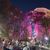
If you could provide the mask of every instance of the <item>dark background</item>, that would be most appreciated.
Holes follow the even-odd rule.
[[[16,7],[16,6],[20,8],[21,10],[26,11],[39,7],[45,7],[49,9],[50,9],[50,0],[11,0],[12,5]]]

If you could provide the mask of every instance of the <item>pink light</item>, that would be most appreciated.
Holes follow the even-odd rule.
[[[36,33],[36,37],[38,33],[38,24],[35,24],[34,32]]]
[[[28,25],[27,29],[29,33],[28,34],[29,37],[32,37],[32,26],[30,25]]]

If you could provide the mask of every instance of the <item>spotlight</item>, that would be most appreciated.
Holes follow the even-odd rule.
[[[48,37],[43,38],[46,40],[48,40]]]

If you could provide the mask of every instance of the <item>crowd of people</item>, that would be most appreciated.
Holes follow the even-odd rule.
[[[17,40],[11,39],[5,39],[7,38],[4,39],[0,38],[0,50],[40,50],[34,46],[37,44],[38,44],[40,43],[35,40],[37,39],[35,39],[31,41],[20,41],[16,39]]]

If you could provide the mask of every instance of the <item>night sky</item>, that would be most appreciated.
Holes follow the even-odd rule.
[[[45,7],[49,9],[50,9],[50,0],[11,0],[12,5],[16,7],[18,7],[22,10],[25,11],[29,11],[27,10],[33,9],[39,7]]]

